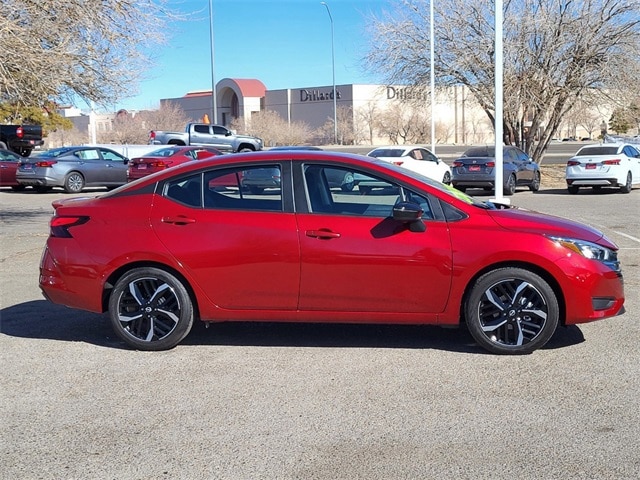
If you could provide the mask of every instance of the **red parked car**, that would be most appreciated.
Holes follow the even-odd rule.
[[[206,159],[218,155],[222,155],[222,152],[212,147],[190,146],[169,146],[151,152],[141,157],[136,157],[129,161],[129,166],[127,176],[128,181],[133,181],[148,175],[189,161]]]
[[[24,190],[26,187],[18,183],[16,179],[16,171],[21,162],[26,161],[26,158],[6,149],[0,149],[0,186],[10,186],[13,190],[18,191]]]
[[[478,201],[459,191],[392,164],[370,158],[332,152],[295,151],[268,151],[232,155],[184,164],[94,198],[61,199],[53,203],[55,210],[40,268],[40,286],[45,296],[54,303],[95,312],[108,312],[115,332],[131,347],[145,351],[173,348],[188,334],[195,319],[207,322],[238,321],[430,324],[454,326],[464,323],[480,346],[499,354],[525,354],[545,345],[559,325],[570,325],[602,319],[622,313],[624,300],[622,275],[615,245],[600,232],[586,225],[513,207]],[[241,179],[247,172],[278,169],[280,185],[257,194],[241,189]],[[378,186],[366,195],[330,187],[327,177],[350,171],[365,183]]]

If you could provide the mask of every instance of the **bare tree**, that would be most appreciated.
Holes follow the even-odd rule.
[[[566,114],[586,92],[596,90],[613,101],[611,94],[639,88],[637,79],[640,75],[640,21],[638,0],[609,0],[580,2],[560,0],[505,1],[504,22],[504,122],[505,140],[521,145],[539,162]],[[493,124],[495,120],[494,90],[495,38],[493,0],[442,0],[436,3],[435,32],[435,75],[439,85],[466,85]],[[407,82],[417,85],[425,85],[430,75],[429,46],[429,15],[428,0],[398,0],[396,10],[379,19],[371,18],[372,43],[365,62],[371,70],[386,73],[389,82]],[[525,138],[519,138],[520,132],[526,132]]]
[[[166,0],[87,0],[81,1],[59,0],[11,0],[0,2],[0,51],[4,52],[0,66],[0,101],[29,105],[38,105],[52,98],[71,103],[79,98],[103,105],[113,104],[119,99],[135,94],[135,87],[146,65],[150,65],[149,48],[162,42],[167,31],[165,23],[168,18],[178,18],[165,7]]]
[[[312,137],[312,133],[310,128],[305,122],[293,122],[289,123],[285,120],[275,111],[266,110],[252,115],[249,121],[242,119],[234,119],[231,123],[231,127],[240,133],[253,135],[263,139],[265,146],[290,145],[299,145],[308,143]]]

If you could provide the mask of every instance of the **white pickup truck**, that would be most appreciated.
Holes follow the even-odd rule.
[[[198,123],[188,123],[184,132],[151,131],[149,135],[149,139],[148,143],[152,145],[179,145],[208,146],[213,147],[225,153],[263,150],[263,140],[257,137],[242,135],[236,135],[235,133],[223,126]]]

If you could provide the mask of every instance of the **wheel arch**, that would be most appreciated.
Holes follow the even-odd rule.
[[[510,262],[501,262],[488,265],[474,274],[469,280],[465,287],[459,307],[460,323],[466,323],[465,307],[470,294],[477,280],[483,275],[491,271],[502,268],[520,268],[531,272],[539,276],[547,282],[554,292],[558,301],[559,311],[559,324],[564,326],[566,321],[566,301],[561,286],[552,274],[548,271],[535,264],[521,261],[512,261]]]
[[[103,313],[108,311],[109,299],[112,291],[119,279],[130,271],[136,268],[156,268],[161,269],[171,274],[180,280],[183,284],[188,293],[193,305],[194,313],[194,319],[200,319],[199,307],[196,294],[189,280],[178,270],[166,264],[153,261],[139,261],[123,265],[111,273],[106,280],[103,286],[101,305]]]

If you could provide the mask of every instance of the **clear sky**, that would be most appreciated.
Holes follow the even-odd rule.
[[[214,50],[215,83],[225,78],[254,78],[262,81],[268,90],[332,85],[331,22],[326,7],[318,0],[213,0]],[[183,13],[189,13],[189,20],[170,23],[169,42],[153,52],[155,65],[145,70],[146,79],[140,82],[137,95],[120,101],[114,108],[140,109],[157,108],[161,98],[181,97],[190,91],[208,90],[212,87],[209,10],[209,0],[170,0],[169,5]],[[367,74],[361,66],[361,60],[367,50],[366,24],[369,17],[390,9],[393,0],[326,0],[333,19],[335,54],[335,84],[377,84],[382,80]]]

